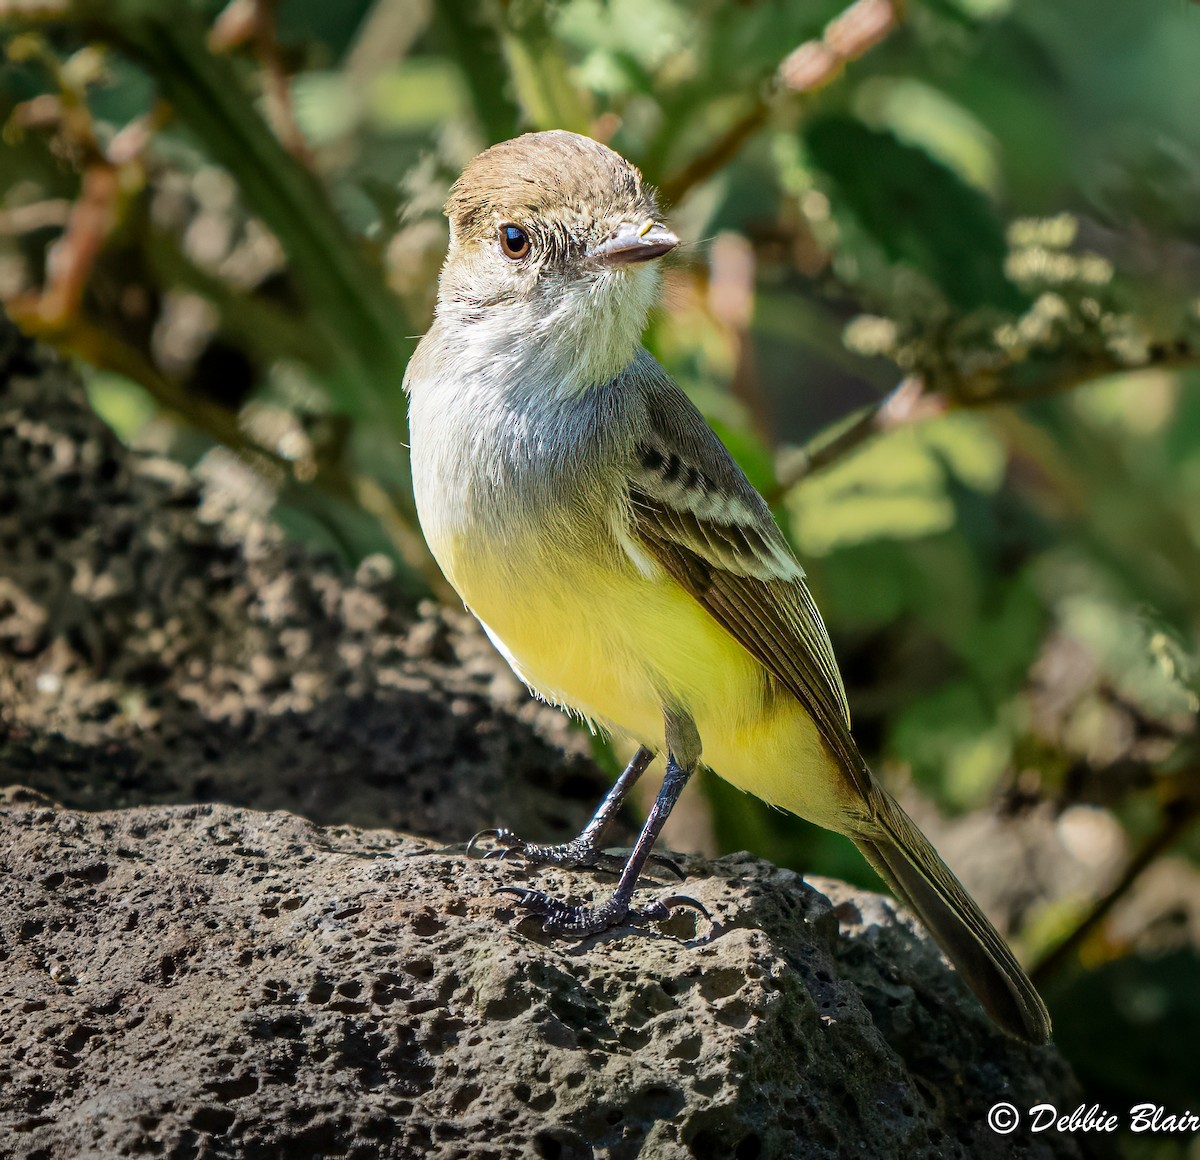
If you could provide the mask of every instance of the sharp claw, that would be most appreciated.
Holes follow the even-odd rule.
[[[494,893],[507,893],[516,897],[517,905],[530,914],[543,919],[543,931],[554,934],[572,933],[586,935],[589,931],[574,931],[559,924],[568,923],[576,917],[576,912],[580,909],[541,892],[517,887],[500,887]]]
[[[668,909],[675,907],[690,908],[700,913],[708,921],[712,921],[710,913],[700,901],[689,896],[673,895],[662,901],[662,905]]]
[[[506,828],[490,828],[478,832],[468,841],[465,851],[468,857],[473,857],[485,860],[493,859],[499,861],[504,861],[513,853],[523,853],[527,844]],[[479,843],[485,839],[490,839],[496,843],[495,847],[479,851]]]
[[[530,896],[535,895],[536,892],[522,888],[510,886],[504,886],[495,889],[492,893],[499,894],[511,894],[518,897],[523,903]]]
[[[497,829],[483,829],[472,836],[466,845],[465,852],[467,857],[480,857],[486,859],[491,853],[491,851],[485,851],[477,856],[476,851],[477,844],[482,840],[486,838],[492,838],[499,839],[504,831]]]
[[[651,856],[651,860],[657,864],[662,866],[677,876],[680,881],[685,881],[687,877],[686,872],[671,858],[661,855],[656,854]]]
[[[495,889],[495,894],[508,894],[514,896],[519,907],[543,919],[543,929],[548,933],[584,937],[621,926],[635,926],[642,923],[663,921],[671,917],[673,908],[683,907],[695,910],[711,923],[711,916],[705,906],[697,900],[688,896],[674,895],[666,899],[654,900],[642,907],[622,906],[619,911],[614,908],[606,915],[614,900],[596,907],[577,906],[554,898],[541,892],[520,887],[506,886]]]

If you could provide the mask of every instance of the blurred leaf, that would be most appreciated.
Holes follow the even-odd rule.
[[[1179,378],[1180,389],[1173,421],[1162,432],[1164,450],[1173,465],[1187,468],[1184,477],[1194,483],[1200,480],[1200,434],[1200,375],[1193,373]]]
[[[89,401],[94,409],[123,442],[129,443],[157,413],[157,405],[142,387],[114,373],[91,370],[85,375],[85,385]]]
[[[1016,692],[1024,683],[1030,666],[1036,658],[1044,635],[1047,618],[1046,611],[1028,572],[1023,572],[1010,582],[997,585],[992,598],[979,612],[977,619],[954,642],[957,654],[995,702]]]
[[[1031,31],[1014,20],[997,21],[976,46],[968,67],[938,72],[939,87],[979,120],[996,141],[1002,142],[1003,188],[1009,202],[1025,206],[1025,212],[1038,212],[1058,204],[1066,158],[1071,156],[1075,143],[1064,109],[1064,80],[1060,64]],[[1036,123],[1037,132],[1028,131]]]
[[[1109,220],[1122,222],[1132,218],[1151,231],[1165,237],[1175,236],[1200,243],[1200,163],[1191,144],[1163,136],[1148,141],[1140,129],[1137,133],[1128,133],[1114,142],[1114,151],[1095,196],[1098,206]]]
[[[996,722],[993,711],[972,683],[962,681],[945,685],[934,693],[914,699],[901,710],[895,725],[892,740],[895,756],[910,765],[916,781],[935,798],[960,810],[978,805],[990,799],[995,785],[1010,760],[1012,745],[1010,731]]]
[[[495,25],[477,0],[438,0],[434,7],[437,30],[444,39],[470,93],[473,111],[488,145],[516,135],[521,114],[514,99],[513,88]]]
[[[537,0],[527,0],[503,7],[502,37],[510,74],[518,100],[531,127],[540,130],[558,128],[586,134],[590,126],[591,116],[588,97],[571,82],[567,60],[552,30],[550,6]]]
[[[278,32],[284,41],[303,38],[307,43],[319,42],[330,56],[336,58],[349,46],[364,17],[371,7],[374,0],[339,0],[334,5],[325,0],[280,0],[278,7]]]
[[[804,41],[819,35],[825,23],[846,7],[844,0],[818,0],[805,4],[792,3],[787,0],[769,0],[751,5],[733,5],[717,0],[705,0],[706,34],[701,43],[702,52],[697,52],[700,76],[718,79],[728,89],[744,88],[770,76],[784,57]],[[685,3],[681,7],[691,15],[696,7]]]
[[[373,124],[380,129],[408,130],[433,127],[461,116],[467,109],[467,97],[460,74],[449,62],[434,58],[417,58],[403,63],[400,67],[383,71],[373,79],[370,95],[370,108]]]
[[[1171,639],[1150,615],[1089,593],[1080,593],[1063,599],[1057,607],[1065,630],[1088,647],[1121,695],[1153,716],[1196,713],[1198,707],[1196,695],[1186,681],[1191,675],[1188,658],[1181,656]]]
[[[578,74],[584,79],[620,78],[634,82],[639,89],[652,89],[652,75],[672,57],[686,53],[696,44],[698,30],[691,10],[669,0],[575,0],[564,5],[555,24],[556,33],[579,52],[587,54]]]
[[[154,94],[154,81],[143,70],[124,58],[110,54],[105,61],[105,76],[102,83],[89,90],[88,104],[94,116],[115,125],[122,125],[135,118],[152,102]]]
[[[830,469],[804,480],[791,494],[788,501],[795,536],[804,554],[821,555],[843,545],[880,537],[914,539],[945,531],[954,525],[956,510],[946,482],[951,473],[965,486],[992,493],[999,484],[1004,468],[1004,452],[981,419],[958,413],[934,422],[903,428],[864,446]]]
[[[1157,956],[1130,955],[1078,974],[1047,996],[1054,1018],[1056,1043],[1072,1061],[1086,1090],[1123,1103],[1152,1102],[1167,1106],[1168,1112],[1195,1111],[1200,1097],[1200,1059],[1195,1048],[1200,1039],[1200,958],[1190,949]]]
[[[866,632],[882,628],[899,620],[909,609],[912,579],[907,547],[903,542],[887,540],[872,540],[845,547],[818,561],[824,578],[822,610],[828,623],[845,631]]]
[[[352,91],[342,73],[311,71],[294,79],[292,86],[293,105],[298,124],[308,142],[317,147],[340,139],[356,126],[360,114],[358,94]]]
[[[1003,274],[1007,248],[1002,228],[986,198],[922,150],[902,143],[889,133],[872,130],[853,118],[831,115],[809,124],[805,136],[812,162],[834,183],[838,197],[892,261],[910,263],[931,278],[957,306],[967,309],[988,305],[1013,310],[1021,309],[1022,296]]]
[[[1001,192],[999,143],[973,115],[940,90],[921,80],[911,77],[871,77],[858,87],[854,100],[854,111],[872,128],[890,131],[903,143],[921,149],[956,173],[965,181],[994,197]]]

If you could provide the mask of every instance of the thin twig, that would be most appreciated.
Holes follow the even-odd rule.
[[[875,435],[944,413],[946,408],[944,398],[926,393],[923,380],[917,376],[908,376],[879,401],[861,408],[827,427],[802,447],[790,449],[781,455],[776,484],[766,497],[771,505],[779,502],[788,491],[803,479],[841,459]]]
[[[1030,379],[1031,364],[1018,362],[1008,369],[1012,382],[994,378],[986,385],[982,376],[947,382],[939,391],[930,390],[919,375],[910,376],[877,402],[861,408],[822,430],[802,447],[789,449],[781,455],[776,484],[766,497],[774,505],[790,490],[809,476],[836,463],[876,435],[957,410],[975,410],[1005,405],[1016,406],[1048,398],[1110,375],[1155,370],[1200,369],[1200,352],[1184,342],[1152,349],[1146,362],[1131,366],[1110,355],[1089,358],[1073,365],[1065,360],[1037,370],[1038,378]]]
[[[22,0],[0,0],[0,15],[27,24],[70,24],[89,37],[112,43],[136,59],[157,81],[161,94],[215,162],[235,174],[248,207],[261,217],[280,243],[304,295],[307,322],[319,330],[340,361],[336,381],[340,401],[355,414],[389,422],[402,439],[406,426],[397,384],[412,347],[399,303],[388,291],[378,266],[367,259],[333,210],[327,192],[311,172],[287,151],[256,109],[231,61],[208,51],[206,31],[191,6],[181,3],[150,3],[145,0],[80,0],[51,4]]]
[[[841,73],[846,64],[861,57],[892,33],[903,18],[904,5],[897,0],[856,0],[825,26],[823,39],[807,41],[787,56],[780,65],[766,95],[758,99],[745,115],[731,126],[721,138],[677,173],[663,180],[659,188],[669,205],[678,202],[685,194],[729,163],[765,122],[774,100],[812,92],[833,82]],[[822,61],[815,72],[800,60],[812,62],[812,49]]]
[[[1147,839],[1132,858],[1120,878],[1108,892],[1098,900],[1073,930],[1056,946],[1039,960],[1030,972],[1031,980],[1040,988],[1057,974],[1149,866],[1179,839],[1200,814],[1200,797],[1176,798],[1165,805],[1159,826]]]
[[[663,180],[660,185],[660,193],[667,204],[676,204],[694,187],[713,175],[735,158],[745,144],[766,121],[769,109],[768,102],[759,98],[752,107],[706,150],[693,159],[681,170]]]
[[[269,118],[282,144],[300,163],[311,169],[314,164],[314,159],[297,121],[292,96],[290,79],[286,70],[276,34],[276,3],[271,0],[255,0],[256,18],[254,46],[262,70]]]

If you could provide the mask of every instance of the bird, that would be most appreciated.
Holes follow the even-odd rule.
[[[554,934],[579,936],[666,917],[681,898],[637,904],[637,883],[664,823],[691,775],[700,765],[771,804],[850,838],[899,899],[920,918],[1001,1029],[1034,1045],[1049,1041],[1052,1026],[1045,1005],[999,933],[866,762],[853,739],[847,698],[833,650],[799,562],[767,506],[694,405],[641,343],[649,313],[661,293],[660,259],[680,244],[638,168],[608,146],[579,134],[550,129],[495,144],[468,162],[444,204],[450,232],[433,319],[405,370],[414,497],[422,532],[444,575],[510,666],[535,695],[639,746],[585,831],[568,843],[541,846],[501,830],[488,832],[532,862],[605,867],[601,836],[627,793],[657,753],[667,754],[663,783],[609,898],[588,907],[517,886],[506,888]]]

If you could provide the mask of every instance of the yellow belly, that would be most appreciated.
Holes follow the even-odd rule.
[[[623,556],[546,561],[537,542],[530,542],[525,553],[506,548],[503,564],[480,552],[440,554],[448,576],[520,677],[542,697],[659,751],[664,747],[663,705],[670,702],[687,710],[695,721],[703,747],[703,762],[731,783],[772,803],[835,830],[845,796],[845,782],[807,712],[790,694],[770,695],[765,669],[664,571],[647,577]]]

